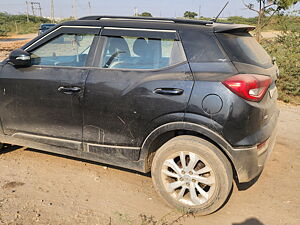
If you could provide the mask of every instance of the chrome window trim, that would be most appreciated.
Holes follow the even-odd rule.
[[[127,21],[137,21],[152,22],[158,22],[165,23],[163,22],[168,23],[175,23],[174,21],[170,20],[159,20],[143,19],[133,19],[127,18],[129,19],[123,18],[114,18],[104,17],[106,18],[101,18],[100,21],[103,20],[112,20]]]
[[[165,70],[167,70],[183,65],[188,63],[188,62],[186,59],[185,61],[177,63],[178,64],[171,65],[169,66],[156,69],[137,69],[121,68],[105,68],[97,67],[93,67],[93,69],[102,70],[119,71],[130,72],[128,71],[139,72],[157,72]]]
[[[95,26],[61,26],[59,27],[54,30],[50,32],[44,36],[37,40],[33,43],[24,49],[26,51],[34,45],[38,43],[55,32],[56,32],[61,29],[64,28],[87,28],[85,29],[97,28],[101,29],[101,27]]]
[[[164,32],[173,33],[177,33],[177,31],[175,30],[166,30],[152,29],[136,28],[132,28],[116,27],[104,27],[104,30],[122,30],[137,31],[143,31],[158,32]]]

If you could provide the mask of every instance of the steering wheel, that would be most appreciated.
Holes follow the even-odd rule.
[[[124,51],[118,51],[114,53],[108,60],[104,66],[104,68],[109,68],[109,67],[113,61],[116,57],[123,53],[127,53]]]

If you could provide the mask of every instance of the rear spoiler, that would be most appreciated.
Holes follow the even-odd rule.
[[[233,32],[247,32],[251,31],[255,29],[255,26],[240,24],[229,24],[215,23],[212,25],[215,33],[219,33],[228,32],[228,33]]]

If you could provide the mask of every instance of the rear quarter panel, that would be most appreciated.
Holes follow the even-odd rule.
[[[253,146],[264,141],[265,140],[270,137],[276,125],[278,114],[278,110],[276,105],[277,93],[271,98],[270,94],[267,92],[263,99],[259,102],[250,102],[243,99],[233,93],[228,89],[219,81],[203,81],[197,80],[195,84],[185,117],[185,121],[197,123],[204,125],[220,134],[223,137],[234,147],[249,146]],[[222,101],[222,107],[218,113],[209,113],[207,109],[207,104],[205,108],[203,104],[205,97],[213,94],[220,97]],[[216,102],[211,102],[209,107],[213,107]]]

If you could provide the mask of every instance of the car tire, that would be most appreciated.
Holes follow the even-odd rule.
[[[214,212],[220,208],[226,201],[232,188],[233,178],[233,174],[231,165],[229,161],[219,148],[208,141],[194,136],[178,136],[165,143],[156,153],[154,157],[151,170],[153,183],[156,190],[159,194],[168,204],[185,213],[192,213],[200,215],[206,215]]]

